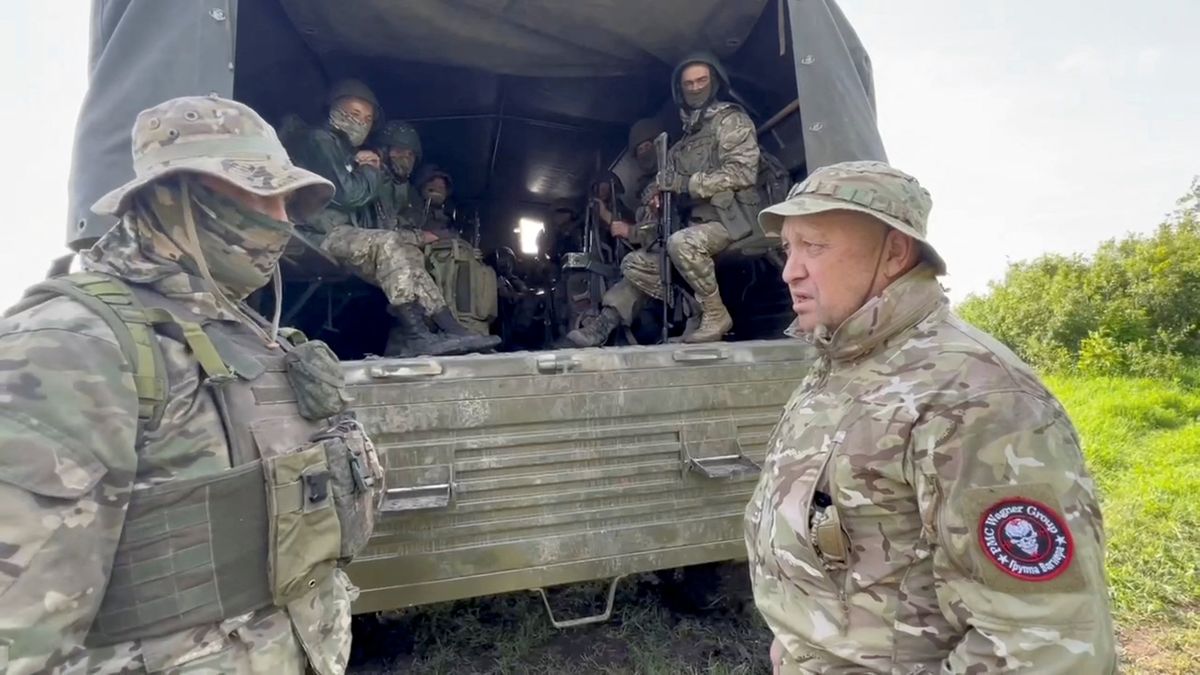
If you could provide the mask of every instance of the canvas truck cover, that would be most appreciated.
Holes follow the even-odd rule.
[[[613,76],[667,67],[687,53],[704,48],[726,57],[749,34],[762,12],[785,12],[793,51],[807,168],[853,159],[887,159],[876,126],[871,66],[867,54],[834,0],[656,0],[595,0],[575,3],[552,0],[365,0],[337,3],[320,0],[260,0],[280,3],[282,11],[270,15],[288,23],[318,58],[343,53],[481,68],[512,76],[589,78]],[[174,96],[215,94],[233,96],[238,34],[252,38],[258,28],[239,24],[239,0],[193,0],[167,3],[160,0],[93,0],[89,60],[89,82],[77,123],[69,181],[67,241],[74,248],[84,247],[111,227],[113,219],[92,214],[90,207],[100,196],[133,177],[129,132],[137,112]]]

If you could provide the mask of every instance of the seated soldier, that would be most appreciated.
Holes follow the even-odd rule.
[[[494,270],[483,262],[481,252],[471,243],[461,237],[455,210],[450,201],[454,186],[452,177],[435,165],[426,165],[417,173],[416,187],[422,201],[413,211],[410,218],[422,234],[427,265],[434,281],[440,289],[456,319],[475,333],[487,335],[498,312],[497,277]]]
[[[715,273],[714,257],[738,240],[754,232],[753,207],[760,200],[756,184],[761,154],[753,122],[739,105],[721,99],[729,90],[729,78],[718,60],[710,54],[696,54],[681,61],[672,76],[672,93],[683,123],[684,135],[668,152],[666,166],[661,166],[649,198],[654,201],[662,191],[675,194],[682,213],[683,228],[672,233],[667,242],[669,257],[680,277],[690,285],[702,309],[702,321],[695,331],[684,335],[683,342],[700,343],[721,340],[732,328],[732,319],[722,301]],[[637,296],[639,304],[647,296],[662,300],[669,289],[662,288],[660,256],[644,249],[627,255],[622,262],[623,281],[612,290],[625,287],[626,301]],[[592,324],[567,336],[577,346],[601,346],[615,327],[632,319],[623,309],[608,304],[605,309]],[[614,237],[630,233],[631,228],[614,226]]]
[[[328,179],[335,184],[335,198],[325,210],[305,223],[313,238],[319,239],[321,249],[367,282],[380,287],[390,303],[389,312],[397,318],[400,335],[404,337],[402,349],[388,349],[388,356],[442,355],[487,350],[497,345],[497,339],[473,334],[453,317],[436,286],[429,281],[421,251],[394,229],[364,229],[381,225],[376,207],[385,179],[379,156],[370,150],[358,150],[380,113],[377,99],[368,87],[354,79],[337,83],[330,93],[329,125],[296,133],[292,153],[295,163]],[[432,332],[427,321],[431,319],[438,332]]]

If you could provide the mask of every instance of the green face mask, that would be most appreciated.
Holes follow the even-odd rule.
[[[183,191],[182,182],[160,186],[147,195],[148,204],[164,233],[185,251],[193,252],[183,210],[184,194],[188,195],[195,228],[195,239],[213,280],[228,297],[240,300],[267,283],[292,234],[292,223],[277,220],[245,208],[236,202],[206,188],[197,181],[188,179],[187,190]],[[202,273],[198,262],[189,256],[180,262],[190,273]]]

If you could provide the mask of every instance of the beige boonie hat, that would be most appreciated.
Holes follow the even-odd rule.
[[[129,209],[131,197],[136,191],[157,179],[182,172],[191,172],[216,177],[254,194],[268,196],[294,193],[287,207],[294,217],[300,219],[313,214],[325,206],[334,195],[334,186],[328,180],[294,165],[272,127],[255,111],[241,103],[212,95],[173,98],[138,114],[132,130],[132,153],[135,178],[99,199],[91,208],[97,214],[119,216]]]
[[[927,220],[932,207],[931,196],[915,178],[882,162],[872,161],[850,161],[819,168],[790,190],[786,200],[761,211],[758,222],[768,236],[779,237],[785,217],[807,215],[837,210],[850,210],[870,215],[919,242],[925,259],[940,276],[946,273],[946,263],[927,240]]]

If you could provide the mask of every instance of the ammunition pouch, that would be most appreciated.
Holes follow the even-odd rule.
[[[213,475],[171,481],[133,491],[109,585],[86,642],[90,648],[163,635],[270,606],[284,606],[314,589],[336,566],[346,563],[364,547],[374,526],[384,473],[373,445],[355,420],[347,417],[292,451],[280,452],[291,432],[286,418],[266,420],[251,430],[263,459]]]
[[[498,293],[496,273],[492,268],[483,263],[481,253],[459,238],[446,238],[427,244],[424,250],[430,273],[455,317],[466,326],[481,334],[488,334],[490,323],[498,316]]]
[[[295,394],[300,415],[309,420],[321,420],[342,413],[351,399],[346,392],[344,374],[339,360],[324,341],[306,341],[290,350],[285,357],[285,362],[288,380]]]
[[[758,227],[757,222],[758,212],[763,208],[761,204],[761,197],[757,189],[751,188],[735,192],[727,191],[714,195],[710,201],[717,214],[717,220],[722,223],[734,241],[741,240],[755,233]]]

